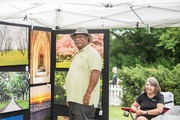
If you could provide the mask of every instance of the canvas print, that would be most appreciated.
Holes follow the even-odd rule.
[[[71,62],[73,58],[78,50],[75,44],[74,45],[74,41],[71,39],[70,34],[57,34],[56,37],[56,68],[69,68]],[[93,39],[92,38],[92,42],[90,44],[99,52],[102,57],[102,61],[104,58],[104,34],[102,33],[99,33],[95,34],[91,34]]]
[[[17,111],[25,109],[29,109],[29,74],[26,72],[6,72],[0,71],[0,114],[10,112]]]
[[[29,29],[26,27],[15,26],[7,25],[0,24],[0,66],[4,66],[21,65],[27,65],[28,63],[28,49],[29,43],[28,45],[29,37]]]
[[[24,120],[23,117],[23,115],[15,115],[17,116],[13,116],[4,118],[0,118],[0,120]]]
[[[30,87],[30,119],[33,120],[50,120],[51,112],[51,85],[49,84],[45,85],[38,86],[32,87]]]
[[[30,40],[30,73],[31,77],[30,78],[30,84],[46,83],[50,82],[50,62],[51,44],[51,32],[42,31],[38,30],[33,30],[31,31]]]
[[[66,99],[67,95],[66,97],[65,84],[65,80],[67,73],[67,71],[55,71],[55,75],[54,86],[54,104],[66,105],[65,102],[66,104]],[[103,84],[102,78],[102,74],[100,77],[100,99],[98,107],[99,108],[101,109],[102,105],[101,107],[102,101],[102,82]]]
[[[57,120],[70,120],[68,116],[58,116]]]
[[[66,97],[65,86],[65,80],[67,73],[67,71],[55,71],[55,75],[54,86],[54,104],[56,104],[65,105],[66,101]]]

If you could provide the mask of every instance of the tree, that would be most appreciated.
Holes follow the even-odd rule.
[[[159,39],[159,43],[156,45],[159,47],[163,47],[165,50],[170,51],[165,53],[167,55],[168,53],[168,57],[170,57],[174,58],[174,62],[177,63],[179,63],[180,61],[180,28],[175,27],[177,28],[172,27],[174,28],[165,28],[161,29],[158,31],[156,32],[160,34]]]
[[[144,29],[146,28],[142,28],[136,29],[133,28],[129,29],[112,29],[111,32],[110,53],[110,65],[111,67],[116,66],[120,68],[123,66],[128,66],[135,67],[136,64],[139,64],[145,66],[161,64],[164,66],[169,67],[173,66],[180,62],[180,48],[179,50],[180,44],[180,35],[179,28],[152,28],[151,30],[151,34],[147,33],[148,32]],[[171,39],[173,40],[166,40],[168,39],[172,38]],[[168,32],[169,35],[167,35],[167,30]],[[167,43],[165,42],[168,41]]]

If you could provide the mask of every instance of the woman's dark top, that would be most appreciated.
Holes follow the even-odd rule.
[[[164,104],[164,95],[161,93],[158,94],[152,98],[149,98],[147,95],[147,93],[141,93],[136,100],[136,102],[140,104],[140,109],[143,110],[151,110],[157,108],[157,103],[161,103]],[[150,120],[155,117],[159,115],[141,115],[144,116],[149,120]]]
[[[118,73],[115,73],[113,76],[112,80],[112,84],[115,85],[117,84],[117,80],[119,76]]]

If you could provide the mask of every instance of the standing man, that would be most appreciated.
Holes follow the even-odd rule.
[[[73,59],[66,77],[66,88],[67,98],[66,105],[69,106],[69,114],[70,120],[89,120],[94,118],[95,114],[95,107],[97,107],[99,102],[100,86],[100,77],[102,66],[102,62],[101,57],[97,50],[93,48],[90,44],[91,40],[92,42],[92,37],[85,28],[78,28],[75,32],[70,35],[73,40],[74,40],[75,44],[79,50]]]

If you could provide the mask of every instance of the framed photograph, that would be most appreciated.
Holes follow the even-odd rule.
[[[55,75],[54,86],[54,104],[65,105],[66,105],[65,102],[66,104],[66,99],[67,95],[66,97],[65,86],[65,80],[67,73],[67,71],[55,71]]]
[[[23,115],[15,115],[17,116],[13,116],[4,118],[0,118],[0,120],[24,120],[23,116],[24,117]]]
[[[31,30],[30,35],[30,69],[30,76],[31,74],[30,80],[30,84],[35,84],[46,83],[50,82],[50,69],[51,51],[51,32],[49,31],[35,30]]]
[[[10,71],[8,72],[0,71],[0,94],[1,92],[0,97],[0,114],[10,112],[18,111],[26,109],[29,109],[29,76],[28,72],[13,72],[15,71],[11,72]]]
[[[5,24],[0,24],[0,59],[0,66],[6,66],[23,65],[27,65],[28,63],[28,56],[29,38],[29,27],[22,26],[18,26]]]
[[[45,85],[41,85],[30,87],[30,120],[49,120],[51,116],[51,85],[49,84]]]
[[[58,33],[60,34],[56,34],[56,68],[69,68],[71,62],[75,55],[78,50],[75,44],[74,45],[74,41],[71,39],[70,34],[62,34]],[[92,42],[90,43],[92,47],[93,47],[99,52],[102,57],[103,60],[104,58],[104,33],[93,33],[91,34],[92,36]]]

